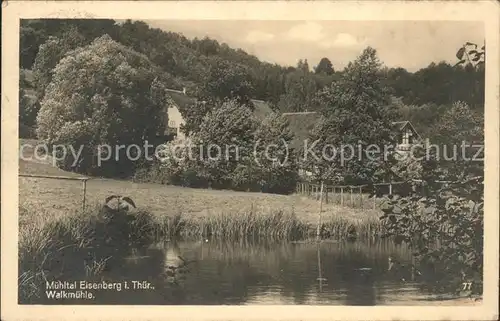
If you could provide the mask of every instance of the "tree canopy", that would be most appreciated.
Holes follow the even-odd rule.
[[[145,140],[153,141],[157,134],[163,131],[163,111],[168,99],[163,82],[157,67],[151,63],[147,57],[113,41],[108,35],[97,39],[87,46],[76,49],[60,61],[54,69],[52,79],[46,90],[37,119],[37,135],[52,145],[60,144],[73,147],[76,151],[82,146],[84,151],[79,163],[75,165],[69,154],[65,160],[65,166],[72,166],[80,172],[106,174],[106,170],[114,168],[118,171],[124,171],[123,166],[130,166],[129,160],[123,155],[111,165],[98,167],[95,163],[98,144],[109,144],[113,149],[120,144],[141,144]]]
[[[393,109],[388,92],[382,81],[382,77],[380,71],[381,65],[374,48],[367,47],[355,61],[349,64],[340,79],[318,93],[316,100],[319,106],[323,117],[316,125],[311,136],[311,142],[318,142],[314,149],[316,155],[320,155],[319,160],[310,156],[306,163],[310,168],[315,169],[318,178],[344,182],[350,184],[368,182],[375,179],[381,179],[375,174],[384,165],[384,161],[379,160],[382,154],[376,157],[376,161],[364,154],[368,145],[384,146],[393,143],[393,138],[392,122],[396,114]],[[351,154],[356,153],[353,158],[345,163],[342,159],[343,152],[346,159]],[[357,156],[360,148],[363,152],[363,156]],[[349,146],[349,149],[342,150],[342,146]],[[334,151],[331,147],[339,149]]]
[[[325,58],[322,58],[317,66],[316,65],[315,72],[316,74],[320,74],[323,73],[327,75],[331,75],[334,73],[334,69],[332,63],[328,58],[324,57]]]

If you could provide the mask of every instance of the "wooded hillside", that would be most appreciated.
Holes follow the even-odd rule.
[[[232,48],[211,38],[189,39],[180,34],[149,27],[145,22],[127,20],[119,24],[112,20],[79,20],[46,19],[42,20],[25,20],[21,21],[20,60],[22,69],[34,69],[35,59],[41,46],[52,36],[60,39],[57,48],[65,52],[74,47],[88,44],[97,37],[107,34],[114,40],[145,55],[169,75],[169,86],[177,90],[185,86],[192,95],[216,95],[210,87],[210,80],[216,76],[220,78],[216,71],[225,68],[225,81],[245,83],[239,88],[252,98],[268,101],[282,112],[312,111],[316,109],[312,101],[317,91],[339,79],[342,70],[335,70],[335,52],[317,62],[309,62],[297,56],[297,66],[290,67],[264,62],[240,49]],[[451,65],[444,62],[430,62],[429,66],[413,73],[401,68],[383,68],[383,74],[387,86],[395,97],[401,97],[401,118],[412,121],[419,131],[438,120],[440,115],[454,102],[460,100],[468,104],[471,108],[482,110],[484,103],[484,68],[475,68]],[[60,57],[61,53],[50,56]]]

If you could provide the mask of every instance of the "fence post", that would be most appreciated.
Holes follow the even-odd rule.
[[[82,205],[82,209],[83,213],[85,211],[86,199],[86,186],[87,180],[84,179],[82,182],[83,182],[83,196]]]
[[[318,222],[316,234],[317,234],[317,238],[319,241],[320,236],[321,218],[322,212],[323,194],[323,190],[324,184],[323,186],[323,181],[321,182],[320,199],[320,206],[318,218]]]
[[[392,183],[389,183],[389,195],[392,195]]]
[[[376,207],[376,185],[373,185],[373,209],[377,208]]]
[[[340,203],[342,207],[343,205],[344,202],[343,201],[343,189],[345,188],[341,187],[340,199]]]
[[[350,197],[351,207],[354,207],[353,198],[353,190],[352,186],[348,187],[350,188]]]
[[[328,198],[328,185],[325,190],[325,204],[328,204],[329,199]]]
[[[359,189],[360,201],[360,208],[363,208],[363,197],[362,192],[362,188],[360,185]]]

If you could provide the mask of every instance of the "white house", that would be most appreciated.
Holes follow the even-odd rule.
[[[165,119],[167,123],[165,127],[165,136],[172,137],[179,141],[185,141],[187,137],[185,136],[180,127],[186,123],[180,111],[179,106],[184,107],[193,103],[197,100],[196,99],[187,95],[185,89],[181,91],[173,89],[167,89],[168,92],[172,99],[174,104],[166,106],[166,115]],[[259,100],[253,99],[251,101],[254,106],[254,115],[259,119],[263,119],[272,112],[272,110],[267,102]]]
[[[179,106],[184,107],[195,102],[195,99],[186,95],[186,89],[181,90],[167,89],[168,92],[172,99],[174,103],[166,107],[166,117],[167,123],[165,127],[165,136],[173,136],[180,141],[184,141],[186,138],[185,134],[181,131],[181,126],[185,124],[185,121],[179,109]]]
[[[398,135],[398,142],[397,149],[400,151],[409,151],[412,145],[416,144],[421,138],[413,126],[409,121],[401,121],[397,122],[393,122],[392,124],[397,131]]]

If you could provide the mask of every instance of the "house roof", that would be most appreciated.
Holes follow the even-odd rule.
[[[405,126],[411,122],[407,121],[398,121],[396,122],[392,122],[392,125],[396,128],[400,130],[403,130]]]
[[[254,107],[254,114],[257,119],[262,120],[269,116],[273,111],[267,102],[260,100],[252,99],[251,102],[253,103]]]
[[[420,138],[420,136],[413,126],[410,121],[399,121],[395,122],[392,122],[392,125],[397,129],[400,131],[404,130],[405,128],[409,127],[412,131],[414,133]]]
[[[181,108],[186,107],[195,102],[196,98],[186,95],[183,91],[172,89],[166,89],[176,105]],[[250,99],[254,106],[254,115],[260,120],[262,120],[272,113],[273,111],[268,103],[262,100]]]
[[[304,141],[308,138],[310,133],[314,127],[320,117],[320,114],[316,112],[296,112],[292,113],[283,113],[282,116],[288,121],[290,129],[294,136],[291,147],[299,151],[303,145]]]
[[[172,99],[178,107],[184,108],[193,103],[197,100],[196,99],[187,95],[182,91],[171,89],[167,89],[168,92]]]

